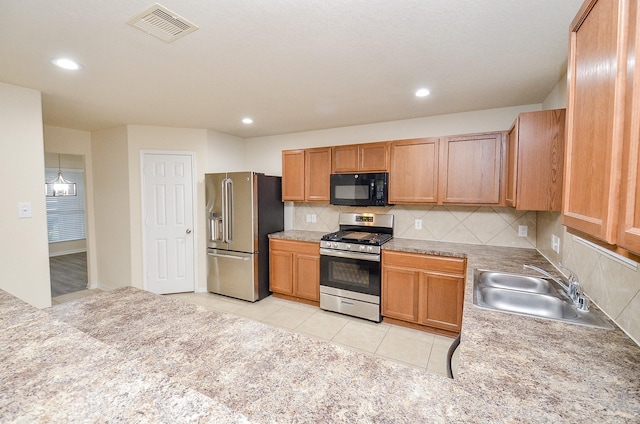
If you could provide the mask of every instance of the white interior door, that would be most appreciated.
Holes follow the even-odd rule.
[[[194,201],[193,186],[193,157],[190,155],[143,153],[143,179],[142,183],[145,261],[145,273],[148,291],[161,294],[195,291],[195,274],[193,220]]]

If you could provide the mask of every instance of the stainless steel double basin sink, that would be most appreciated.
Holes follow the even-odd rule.
[[[474,304],[480,307],[504,312],[600,328],[611,329],[611,325],[594,310],[586,311],[579,310],[561,287],[551,279],[534,276],[476,269],[474,275],[474,285],[473,300]]]

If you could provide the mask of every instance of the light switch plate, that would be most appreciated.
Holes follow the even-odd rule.
[[[423,225],[422,219],[415,219],[415,229],[422,229],[422,223]]]
[[[32,216],[32,207],[31,202],[19,202],[18,205],[18,217],[21,218],[31,218]]]

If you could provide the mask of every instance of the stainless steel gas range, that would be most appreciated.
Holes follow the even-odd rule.
[[[393,214],[353,213],[341,213],[339,219],[339,231],[324,235],[321,240],[320,249],[320,308],[377,322],[381,321],[380,298],[381,294],[381,246],[393,237]]]

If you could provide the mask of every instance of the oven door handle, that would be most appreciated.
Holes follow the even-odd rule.
[[[319,251],[320,255],[351,259],[360,260],[370,261],[375,262],[380,262],[380,254],[372,254],[356,252],[335,250],[323,248],[321,247]]]

